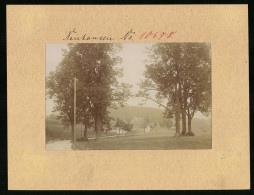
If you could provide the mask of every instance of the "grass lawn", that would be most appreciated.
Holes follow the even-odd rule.
[[[173,137],[174,132],[166,131],[160,131],[158,132],[154,132],[150,133],[131,136],[116,137],[101,139],[99,142],[94,140],[89,140],[89,142],[77,142],[77,148],[83,150],[156,150],[187,149],[212,149],[212,143],[211,134],[204,134],[193,136]]]

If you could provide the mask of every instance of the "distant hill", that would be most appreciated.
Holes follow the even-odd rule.
[[[211,134],[212,132],[211,120],[210,118],[206,119],[194,118],[192,120],[192,130],[196,135],[201,134]]]
[[[125,120],[129,122],[135,117],[141,117],[147,119],[149,119],[149,123],[165,124],[165,120],[166,121],[170,122],[172,126],[174,122],[174,119],[168,120],[170,119],[164,119],[163,116],[163,109],[145,107],[131,106],[127,106],[117,109],[110,109],[110,116],[114,118],[119,118]],[[47,116],[46,119],[46,135],[47,139],[56,138],[64,138],[66,139],[70,137],[70,128],[63,128],[63,126],[60,121],[49,116]],[[211,119],[209,118],[196,118],[194,117],[192,121],[192,129],[195,134],[211,133]],[[77,125],[77,129],[82,130],[83,126]],[[158,128],[160,128],[159,125]]]
[[[203,130],[204,129],[211,130],[211,121],[210,119],[204,120],[206,119],[193,118],[192,123],[193,130],[194,129],[199,129]]]
[[[150,122],[161,122],[164,120],[163,115],[163,110],[158,108],[143,107],[133,106],[127,106],[117,109],[110,109],[110,116],[114,118],[118,118],[129,121],[133,118],[136,117],[141,117],[149,119]],[[201,131],[205,130],[207,131],[211,131],[211,119],[209,118],[198,118],[194,117],[192,120],[192,129],[198,131],[196,130]]]
[[[119,118],[127,121],[131,121],[134,117],[140,117],[144,118],[149,119],[150,122],[157,122],[155,123],[161,122],[165,120],[163,117],[163,109],[146,107],[130,106],[124,106],[124,107],[117,109],[111,109],[109,110],[110,114],[111,117],[115,118]],[[195,129],[205,129],[210,130],[211,128],[211,119],[209,118],[198,118],[194,117],[192,121],[192,128]],[[61,122],[56,120],[50,120],[50,118],[48,118],[47,120],[46,118],[47,124],[55,123],[53,124],[61,124]],[[173,120],[175,119],[170,119]]]
[[[123,119],[129,121],[133,118],[136,117],[140,117],[149,119],[150,120],[148,121],[159,122],[163,120],[163,111],[162,109],[146,107],[130,106],[124,106],[124,107],[117,109],[110,109],[110,116],[114,118],[118,118]]]

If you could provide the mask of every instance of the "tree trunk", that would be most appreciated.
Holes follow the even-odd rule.
[[[182,113],[182,135],[186,135],[186,116],[185,109]]]
[[[84,125],[84,141],[88,141],[87,132],[87,125]]]
[[[180,120],[179,111],[177,112],[176,110],[175,117],[175,123],[176,131],[175,136],[179,136],[180,134]]]
[[[94,121],[94,132],[97,132],[97,116],[95,116]]]
[[[101,128],[102,122],[101,121],[101,117],[98,113],[97,115],[96,120],[96,140],[99,140],[101,136]]]
[[[191,132],[191,117],[188,117],[188,133]]]
[[[194,132],[193,134],[191,127],[191,123],[192,117],[190,116],[188,116],[188,133],[186,133],[190,136],[194,136]]]
[[[175,100],[176,98],[175,102],[176,100],[175,105],[175,120],[176,132],[175,136],[179,136],[180,134],[180,108],[179,101],[179,97],[177,85],[176,83],[175,90],[175,98],[176,96]]]
[[[182,135],[186,135],[187,134],[186,119],[186,107],[187,101],[186,94],[186,90],[184,87],[183,91],[183,95],[181,104],[182,118]]]
[[[74,141],[74,125],[71,125],[71,140]]]

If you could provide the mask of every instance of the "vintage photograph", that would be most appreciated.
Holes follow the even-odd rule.
[[[211,73],[211,43],[201,42],[176,42],[172,43],[87,43],[65,44],[46,44],[46,67],[45,90],[46,105],[45,138],[46,150],[159,150],[193,150],[212,149],[212,126],[211,119],[212,106]]]

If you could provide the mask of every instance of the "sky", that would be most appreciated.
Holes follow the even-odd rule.
[[[146,49],[152,46],[152,43],[124,43],[121,50],[118,55],[122,58],[122,63],[118,66],[123,68],[124,74],[123,78],[120,80],[133,86],[131,90],[132,94],[137,93],[139,89],[138,84],[140,80],[144,78],[143,73],[145,70],[145,65],[144,61],[148,58],[147,54]],[[49,72],[54,71],[59,63],[63,59],[62,53],[62,49],[67,49],[67,44],[47,44],[46,49],[46,76],[48,76]],[[140,106],[142,98],[131,98],[127,101],[127,105],[134,106]],[[49,115],[52,110],[54,105],[53,100],[46,98],[46,114]],[[157,104],[151,101],[148,101],[142,106],[147,107],[160,108]]]
[[[123,68],[124,74],[123,78],[121,78],[121,81],[132,85],[131,93],[135,94],[138,92],[139,88],[138,84],[142,78],[144,79],[143,73],[145,70],[145,60],[148,59],[147,49],[151,47],[153,43],[122,43],[122,49],[118,54],[122,59],[122,63],[118,66]],[[46,76],[48,76],[49,72],[54,71],[59,63],[63,59],[62,53],[62,49],[67,49],[67,44],[46,44]],[[158,104],[150,100],[146,101],[146,104],[140,105],[142,98],[131,98],[127,101],[127,105],[134,106],[138,106],[158,108],[162,108],[158,106]],[[53,100],[46,98],[46,115],[51,114],[54,104]],[[203,117],[199,112],[196,117]]]

